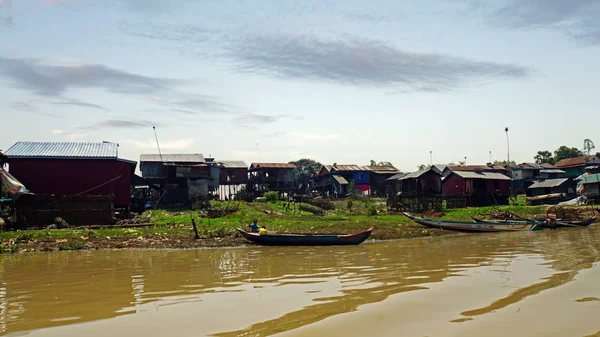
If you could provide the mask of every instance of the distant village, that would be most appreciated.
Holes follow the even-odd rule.
[[[18,142],[0,154],[0,174],[2,178],[2,196],[0,204],[5,217],[14,222],[26,221],[29,226],[41,225],[53,221],[57,214],[67,214],[71,222],[84,224],[113,222],[115,212],[142,212],[146,209],[175,207],[200,209],[205,206],[208,200],[257,201],[267,192],[276,191],[283,198],[346,198],[354,196],[382,198],[386,200],[389,209],[419,212],[436,209],[492,205],[507,205],[518,195],[526,195],[528,204],[554,204],[574,201],[600,199],[600,153],[559,160],[556,164],[541,163],[462,165],[432,165],[415,172],[401,172],[388,163],[366,165],[332,163],[315,166],[315,162],[308,160],[284,163],[247,163],[241,160],[204,157],[201,153],[164,154],[160,153],[142,154],[138,162],[119,157],[119,144],[108,142],[91,143],[75,142]],[[138,163],[141,174],[136,174]]]

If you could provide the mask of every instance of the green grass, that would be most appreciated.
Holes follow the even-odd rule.
[[[149,217],[154,226],[135,228],[111,227],[100,229],[74,229],[19,231],[0,231],[0,254],[18,250],[18,245],[25,246],[36,241],[54,241],[60,243],[59,250],[74,250],[84,248],[87,238],[110,238],[131,239],[156,236],[193,236],[191,220],[195,219],[201,238],[217,238],[235,236],[237,227],[246,228],[253,219],[257,219],[259,225],[263,225],[272,231],[304,231],[327,232],[341,231],[348,232],[365,229],[369,227],[392,230],[404,227],[419,227],[414,222],[401,215],[389,215],[385,209],[385,202],[381,200],[372,200],[368,201],[356,200],[352,212],[347,211],[346,202],[338,202],[337,210],[327,211],[325,216],[316,216],[308,212],[285,208],[285,202],[281,201],[261,203],[240,203],[237,211],[220,218],[212,219],[201,217],[198,211],[186,210],[154,210],[146,212],[142,217]],[[513,212],[523,217],[530,217],[546,213],[546,206],[503,206],[501,207],[482,207],[446,210],[443,215],[444,219],[471,221],[473,217],[486,217],[487,213],[500,210]],[[222,208],[235,206],[235,202],[213,202],[213,207]],[[370,208],[377,210],[377,214],[369,216],[366,211]]]

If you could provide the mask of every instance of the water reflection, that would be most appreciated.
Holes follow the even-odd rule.
[[[356,312],[363,305],[383,302],[395,295],[413,291],[426,291],[433,285],[451,278],[467,282],[484,268],[502,279],[497,287],[516,287],[487,303],[475,304],[468,310],[459,310],[449,322],[468,324],[476,318],[505,308],[572,281],[580,270],[590,268],[599,258],[599,229],[593,228],[524,233],[510,233],[412,240],[361,245],[353,247],[265,247],[180,251],[102,251],[0,256],[0,334],[62,326],[117,317],[142,319],[149,310],[168,313],[167,308],[213,313],[251,313],[261,308],[258,314],[242,319],[229,319],[200,316],[193,320],[205,320],[205,330],[197,330],[195,335],[234,336],[270,336],[310,325],[341,314]],[[594,296],[580,296],[580,305],[597,302],[589,299]],[[185,326],[186,321],[162,323]],[[549,267],[553,272],[544,274]]]

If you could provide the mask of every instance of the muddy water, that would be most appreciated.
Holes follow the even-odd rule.
[[[600,226],[587,228],[523,233],[486,234],[363,244],[359,246],[310,248],[294,247],[265,247],[180,251],[114,251],[72,252],[0,256],[0,335],[69,337],[100,336],[357,336],[600,336]]]

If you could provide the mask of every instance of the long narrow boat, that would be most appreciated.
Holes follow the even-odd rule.
[[[413,221],[426,227],[444,229],[465,232],[492,232],[515,231],[529,231],[542,229],[537,223],[508,222],[504,223],[471,222],[466,222],[425,218],[419,218],[414,216],[409,213],[403,212],[403,214]]]
[[[548,223],[544,221],[534,220],[485,220],[477,218],[473,218],[473,221],[481,223],[481,222],[498,224],[515,223],[535,223],[539,226],[543,228],[556,228],[579,227],[587,227],[595,222],[598,217],[593,217],[583,220],[579,221],[575,221],[557,220],[553,223],[548,224]]]
[[[238,227],[238,232],[248,240],[261,245],[286,246],[315,246],[338,245],[357,245],[368,239],[372,232],[373,228],[367,230],[356,234],[317,234],[295,233],[271,233],[261,234],[252,232],[248,232]]]

